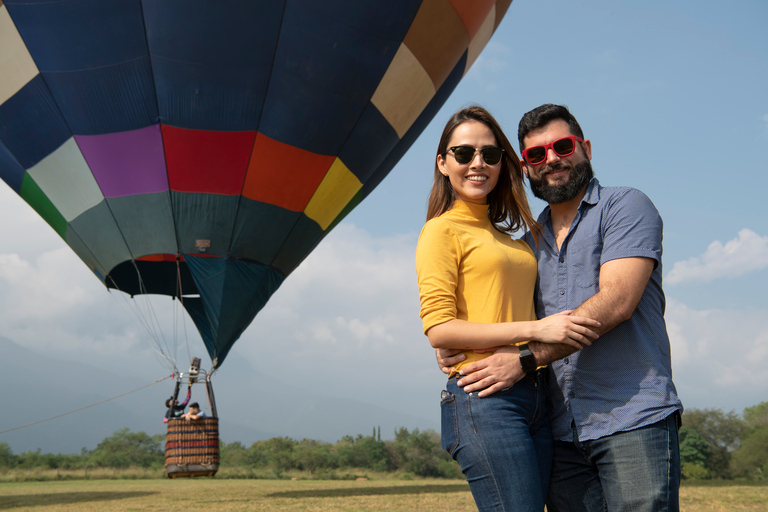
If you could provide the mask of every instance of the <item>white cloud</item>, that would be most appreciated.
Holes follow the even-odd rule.
[[[765,325],[764,318],[768,312],[754,308],[736,311],[719,309],[695,310],[670,298],[667,304],[666,320],[671,344],[674,379],[685,406],[700,408],[718,408],[728,411],[734,409],[740,413],[744,407],[754,405],[768,398],[768,372],[764,371],[768,363],[768,329]]]
[[[341,224],[324,240],[278,290],[238,343],[241,351],[246,350],[260,342],[246,340],[260,337],[265,332],[273,332],[293,349],[309,358],[321,357],[330,350],[338,351],[334,358],[346,358],[353,354],[379,354],[389,345],[393,352],[413,345],[415,340],[428,344],[420,330],[419,307],[414,262],[416,235],[411,235],[377,238],[351,224]]]
[[[435,362],[434,352],[422,332],[415,269],[416,234],[377,238],[352,224],[342,223],[328,236],[284,283],[257,317],[236,346],[237,353],[250,361],[265,374],[284,379],[286,374],[294,376],[293,382],[311,382],[315,391],[376,403],[386,407],[421,415],[434,406],[434,418],[438,416],[439,390],[445,380]]]
[[[740,231],[736,238],[723,244],[719,241],[712,242],[702,256],[690,258],[689,260],[675,263],[672,269],[665,278],[666,284],[677,284],[687,282],[694,282],[705,283],[723,277],[737,277],[752,271],[758,270],[768,267],[768,236],[763,237],[746,228]]]

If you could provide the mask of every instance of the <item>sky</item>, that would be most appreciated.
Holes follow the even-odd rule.
[[[685,407],[740,412],[768,399],[768,298],[768,217],[763,200],[768,190],[768,160],[761,151],[768,146],[768,4],[761,0],[692,0],[625,2],[602,0],[515,0],[483,53],[424,132],[381,185],[330,234],[277,291],[227,357],[248,361],[257,371],[256,378],[243,383],[244,395],[257,402],[258,393],[287,382],[326,396],[349,398],[424,418],[427,426],[437,424],[440,391],[445,382],[421,326],[414,262],[415,247],[423,222],[433,173],[435,149],[444,124],[453,112],[472,103],[490,109],[513,142],[521,114],[543,103],[567,104],[592,143],[594,171],[604,186],[636,186],[651,198],[664,219],[663,271],[674,380]],[[0,182],[0,334],[32,350],[137,375],[149,382],[169,373],[142,329],[126,311],[136,305],[118,292],[109,293],[50,227],[5,184]],[[152,301],[165,331],[166,352],[175,353],[183,370],[189,356],[206,354],[191,322],[173,308],[171,301]],[[531,197],[531,207],[537,215],[545,204]]]

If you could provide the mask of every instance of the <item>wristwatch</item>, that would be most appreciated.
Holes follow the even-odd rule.
[[[520,361],[522,369],[526,374],[529,374],[535,372],[538,366],[535,357],[529,348],[527,344],[523,344],[518,346],[520,354]]]

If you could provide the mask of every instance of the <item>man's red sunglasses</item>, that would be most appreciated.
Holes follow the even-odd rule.
[[[584,142],[584,140],[576,136],[569,136],[555,141],[549,144],[529,147],[521,152],[522,157],[531,165],[536,165],[546,161],[548,150],[551,148],[558,157],[566,157],[574,153],[576,146],[576,142]]]

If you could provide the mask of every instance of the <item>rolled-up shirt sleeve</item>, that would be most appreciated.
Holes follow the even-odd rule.
[[[604,211],[605,218],[603,238],[603,248],[600,260],[600,265],[615,259],[631,257],[645,257],[655,260],[655,267],[661,262],[662,254],[662,244],[663,222],[657,210],[649,198],[639,190],[633,189],[626,189],[625,195],[616,194],[610,198],[610,204]]]
[[[435,218],[427,222],[420,235],[416,252],[416,267],[421,306],[420,314],[423,324],[423,330],[425,334],[432,327],[457,318],[457,289],[459,285],[459,268],[461,260],[461,250],[458,238],[452,230],[450,224],[439,218]]]

